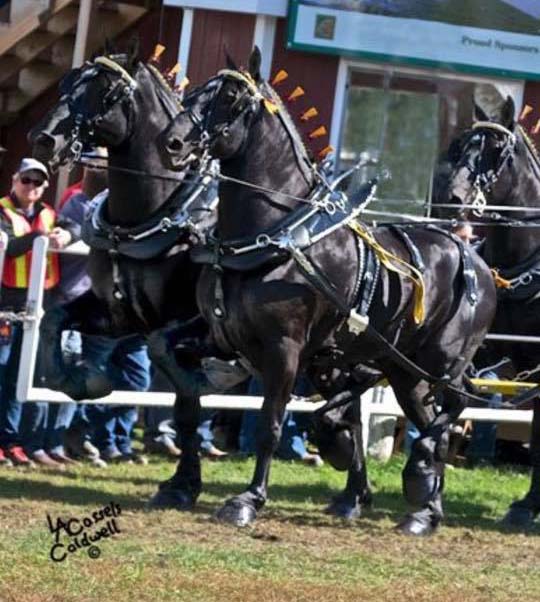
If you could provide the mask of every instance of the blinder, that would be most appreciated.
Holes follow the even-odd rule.
[[[80,139],[81,130],[83,130],[88,143],[92,143],[95,133],[95,129],[115,105],[120,102],[131,101],[134,92],[138,86],[136,80],[122,67],[113,60],[107,57],[98,57],[92,63],[87,62],[84,67],[68,75],[62,83],[61,88],[64,96],[68,96],[67,100],[70,111],[74,118],[74,125],[71,135],[71,150],[74,162],[79,159],[82,148]],[[110,86],[102,96],[100,111],[92,116],[87,115],[74,99],[72,94],[74,90],[103,73],[108,72],[117,77],[110,82]],[[126,117],[130,120],[131,111],[129,109]]]
[[[473,124],[471,137],[464,143],[462,151],[462,165],[469,171],[471,180],[476,193],[472,205],[477,207],[480,217],[486,203],[485,196],[498,181],[503,170],[512,163],[516,146],[517,138],[513,132],[499,124],[486,121],[481,121]],[[483,169],[481,163],[485,158],[486,144],[488,135],[493,134],[503,134],[503,141],[498,143],[496,148],[500,150],[496,162],[487,169]],[[481,147],[474,162],[469,155],[471,149],[476,146]]]
[[[207,150],[215,144],[219,138],[229,137],[231,128],[241,119],[257,111],[258,106],[263,97],[255,85],[243,73],[230,70],[222,70],[206,84],[204,92],[209,93],[210,97],[203,110],[202,114],[189,106],[189,95],[185,100],[185,109],[191,121],[199,133],[197,146],[203,150]],[[215,109],[219,95],[227,79],[235,79],[246,83],[246,88],[235,100],[229,109],[229,115],[226,121],[209,131],[209,120]],[[243,105],[239,106],[247,96],[248,100]],[[199,97],[202,92],[196,91],[195,96]]]

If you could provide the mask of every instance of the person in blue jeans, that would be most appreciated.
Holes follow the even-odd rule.
[[[96,370],[105,372],[112,383],[115,390],[140,391],[147,391],[151,383],[150,363],[144,338],[136,335],[117,340],[100,337],[83,337],[83,353],[84,361]],[[136,406],[119,406],[95,404],[87,404],[86,414],[92,433],[92,440],[101,452],[101,457],[106,461],[132,461],[145,463],[144,457],[135,453],[132,448],[132,432],[138,417],[138,412]]]
[[[497,426],[497,422],[481,422],[475,421],[473,424],[472,435],[466,450],[466,458],[469,465],[486,464],[494,463],[496,452]],[[492,380],[497,380],[498,376],[492,369],[488,368],[477,372],[477,377]],[[490,408],[497,408],[501,406],[502,402],[502,395],[499,393],[495,393],[490,396],[488,406]]]
[[[319,455],[308,452],[306,445],[306,437],[307,425],[301,414],[285,411],[280,442],[275,454],[279,458],[286,460],[298,460],[316,466],[323,466],[323,460]],[[256,453],[256,434],[259,412],[248,410],[243,413],[239,437],[239,447],[241,452],[251,454]],[[252,377],[248,389],[248,395],[261,395],[263,391],[259,381]],[[298,395],[306,395],[309,387],[305,380],[299,379],[293,392]]]

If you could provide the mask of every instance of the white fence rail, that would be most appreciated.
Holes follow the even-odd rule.
[[[45,388],[34,387],[33,382],[39,338],[39,325],[43,312],[42,305],[48,243],[47,237],[41,236],[35,239],[33,247],[31,273],[26,308],[21,317],[23,324],[23,338],[16,394],[19,401],[47,401],[57,403],[73,401],[62,393]],[[390,387],[376,387],[363,395],[361,399],[366,442],[371,415],[381,415],[402,416],[403,414]],[[175,397],[173,393],[121,391],[115,391],[104,398],[89,400],[88,403],[96,403],[118,405],[173,406]],[[483,408],[466,408],[459,419],[465,420],[530,423],[532,419],[532,411]],[[202,407],[220,409],[260,409],[262,402],[262,396],[207,395],[201,399]],[[321,406],[323,402],[314,403],[293,399],[287,407],[291,410],[301,412],[311,412]],[[0,275],[4,261],[7,239],[4,233],[0,233]],[[66,252],[82,254],[87,252],[84,245],[78,244],[70,247]],[[489,338],[504,337],[510,340],[517,340],[514,335],[493,335]],[[529,342],[539,342],[530,340],[539,337],[523,337]]]

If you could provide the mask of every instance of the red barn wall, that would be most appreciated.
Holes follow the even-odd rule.
[[[307,133],[319,125],[325,125],[330,132],[339,61],[339,56],[333,56],[286,49],[287,35],[286,18],[278,18],[277,23],[271,74],[275,75],[279,69],[284,69],[289,74],[289,78],[275,88],[284,100],[291,91],[297,86],[301,86],[305,91],[305,95],[294,102],[287,104],[297,124],[300,128],[299,114],[311,106],[315,106],[320,114],[301,127]],[[310,146],[315,150],[322,148],[328,144],[328,136],[317,140]]]
[[[214,75],[219,70],[225,67],[225,49],[238,66],[246,66],[252,47],[256,15],[196,9],[194,13],[192,36],[189,56],[188,77],[193,85],[199,85]]]

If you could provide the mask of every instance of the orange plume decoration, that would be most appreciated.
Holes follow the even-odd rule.
[[[175,89],[179,91],[181,91],[183,90],[189,85],[190,81],[187,77],[184,77],[181,82],[177,85]]]
[[[326,135],[327,134],[327,130],[325,126],[320,126],[314,130],[309,134],[309,138],[312,139],[318,138]]]
[[[180,63],[176,63],[167,73],[165,77],[168,79],[173,79],[176,75],[181,69],[181,65]]]
[[[311,107],[303,113],[300,117],[301,121],[307,121],[312,118],[317,116],[318,115],[318,111],[315,107]]]
[[[519,117],[519,121],[521,121],[525,119],[533,110],[533,108],[529,105],[525,105]]]
[[[284,81],[288,78],[288,73],[284,70],[279,70],[277,74],[274,77],[271,83],[273,87],[274,86],[277,85]]]
[[[152,55],[149,60],[151,61],[149,62],[158,62],[162,54],[165,50],[166,47],[160,44],[156,44]]]
[[[305,93],[304,89],[300,86],[297,86],[288,97],[287,100],[290,102],[295,100],[300,97],[304,95]]]
[[[532,128],[531,133],[533,135],[537,135],[540,131],[540,118],[536,123],[534,127]]]
[[[318,156],[322,159],[324,159],[327,155],[331,153],[335,150],[333,146],[329,145],[325,147],[318,152]]]

